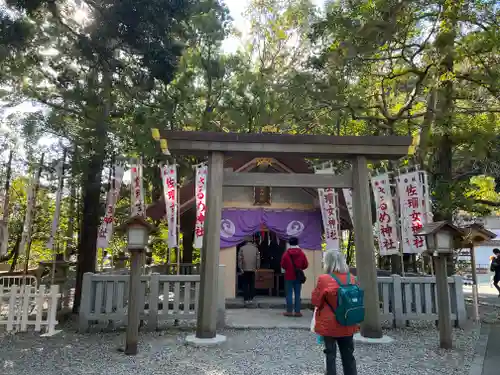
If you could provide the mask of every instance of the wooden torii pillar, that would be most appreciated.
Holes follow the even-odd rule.
[[[223,174],[224,154],[221,152],[210,152],[208,158],[207,186],[206,201],[205,222],[204,226],[205,232],[201,253],[200,272],[200,288],[197,321],[196,337],[200,339],[212,339],[216,337],[218,289],[219,277],[220,233],[220,226],[223,202]]]
[[[366,157],[360,156],[353,161],[353,188],[352,192],[353,212],[354,240],[356,251],[356,258],[357,278],[360,285],[365,290],[365,302],[366,310],[365,319],[361,327],[361,336],[369,338],[381,338],[383,335],[381,325],[376,265],[371,206],[370,202],[371,200],[369,184],[369,174]]]
[[[338,137],[334,136],[255,134],[194,132],[177,132],[165,131],[162,135],[168,142],[170,151],[175,154],[208,155],[207,197],[205,223],[205,234],[201,254],[201,278],[196,335],[197,340],[216,343],[217,308],[219,275],[220,229],[221,213],[223,206],[223,186],[257,186],[311,188],[353,188],[353,205],[357,271],[360,285],[365,291],[366,318],[361,327],[361,335],[366,338],[378,339],[383,337],[381,325],[372,224],[368,167],[367,160],[389,160],[398,159],[407,154],[412,141],[411,137],[385,136]],[[237,173],[223,170],[224,156],[241,155],[264,157],[290,155],[313,158],[350,160],[353,167],[352,171],[339,176],[324,174],[318,175],[302,174]]]

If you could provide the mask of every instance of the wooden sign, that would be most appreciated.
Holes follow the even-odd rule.
[[[254,205],[259,206],[267,206],[271,205],[271,187],[254,187]]]

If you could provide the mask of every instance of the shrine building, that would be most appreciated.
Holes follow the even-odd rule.
[[[220,230],[220,264],[226,265],[224,284],[226,298],[230,299],[239,296],[237,265],[237,253],[240,245],[248,238],[253,238],[259,248],[261,257],[261,269],[256,272],[256,287],[258,295],[284,296],[284,283],[280,265],[281,256],[286,248],[286,239],[296,236],[309,261],[309,267],[305,272],[307,279],[302,291],[303,298],[309,298],[318,277],[322,272],[323,227],[317,189],[257,186],[255,187],[223,187],[223,206]],[[293,156],[270,158],[256,158],[241,156],[227,157],[224,162],[224,169],[236,172],[260,173],[313,174],[314,170],[310,164],[302,158]],[[192,180],[179,190],[180,198],[181,230],[183,237],[182,266],[189,266],[193,260],[193,244],[196,214],[195,199],[195,184]],[[339,209],[341,229],[353,228],[341,189],[337,189],[339,197]],[[147,208],[147,215],[154,220],[164,219],[165,213],[165,204],[163,198]]]

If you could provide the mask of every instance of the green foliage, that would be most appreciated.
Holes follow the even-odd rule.
[[[500,178],[499,101],[500,74],[498,8],[495,1],[465,2],[374,0],[329,2],[325,12],[319,12],[309,0],[251,0],[245,15],[250,28],[238,36],[224,2],[215,0],[84,1],[78,6],[71,1],[11,0],[0,14],[0,55],[3,104],[13,106],[27,100],[42,104],[44,108],[20,119],[9,117],[8,126],[25,141],[24,150],[31,168],[42,151],[38,144],[46,135],[58,139],[71,151],[68,173],[74,184],[73,192],[64,201],[59,243],[64,246],[67,232],[71,233],[71,204],[78,213],[74,231],[97,227],[105,191],[100,175],[107,176],[112,154],[122,158],[144,157],[146,201],[150,203],[162,196],[157,164],[165,160],[151,136],[151,129],[257,132],[273,131],[294,134],[377,135],[412,135],[417,141],[415,155],[383,167],[420,165],[431,174],[435,212],[445,218],[461,210],[484,214],[500,206],[497,182]],[[34,253],[43,258],[54,196],[41,190]],[[166,258],[166,228],[160,223],[161,231],[152,246],[156,262]],[[177,157],[182,182],[193,176],[192,164],[200,161],[192,157]],[[117,223],[129,216],[129,193],[124,185],[116,214]],[[221,47],[227,37],[238,38],[242,46],[234,53],[225,53]],[[24,205],[11,217],[11,245],[22,220]],[[115,236],[109,248],[115,254],[125,246],[123,237]],[[22,192],[19,172],[11,189]],[[79,251],[95,252],[89,240]],[[16,142],[11,135],[4,143],[12,146]],[[347,162],[339,161],[339,169],[348,167]]]
[[[315,25],[311,36],[321,49],[321,53],[311,59],[312,67],[331,80],[339,83],[336,98],[337,105],[347,111],[353,120],[361,120],[361,127],[372,134],[406,134],[420,137],[415,159],[402,163],[418,164],[430,172],[434,192],[435,212],[442,218],[449,218],[459,210],[485,211],[485,204],[489,199],[492,206],[496,206],[496,194],[491,186],[481,204],[477,205],[476,182],[468,182],[471,176],[487,173],[496,176],[500,170],[490,167],[496,164],[499,98],[495,87],[498,83],[498,10],[495,2],[466,3],[462,2],[394,1],[390,0],[370,1],[360,0],[348,3],[330,2],[326,17]]]

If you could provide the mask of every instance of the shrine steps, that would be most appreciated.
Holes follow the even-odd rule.
[[[252,302],[244,304],[242,297],[226,299],[226,309],[241,309],[245,308],[250,309],[278,309],[285,310],[286,305],[284,297],[275,297],[257,296]],[[311,300],[309,299],[302,299],[301,303],[302,309],[312,309]]]

